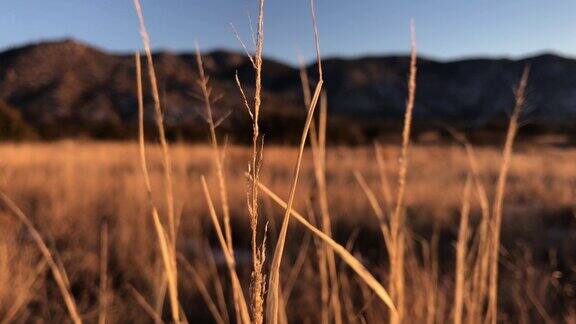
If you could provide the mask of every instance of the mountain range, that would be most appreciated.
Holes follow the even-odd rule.
[[[123,138],[132,137],[136,130],[137,104],[135,85],[135,66],[133,54],[110,53],[71,39],[37,43],[10,49],[0,53],[0,136],[16,138],[34,137],[45,138],[76,137]],[[531,70],[528,88],[528,110],[522,120],[536,129],[551,131],[569,130],[576,115],[576,60],[552,54],[544,54],[517,60],[480,58],[445,62],[419,57],[416,99],[414,114],[416,129],[441,129],[448,126],[470,130],[498,128],[505,124],[514,100],[513,88],[528,64]],[[322,61],[332,134],[343,139],[352,137],[358,142],[399,130],[408,90],[406,84],[409,60],[408,56],[374,56],[357,58],[329,58]],[[153,54],[169,136],[193,139],[206,137],[206,126],[202,116],[203,102],[198,99],[198,72],[194,53],[173,53],[165,51]],[[220,126],[233,140],[241,141],[250,139],[250,121],[234,78],[237,74],[249,99],[253,93],[254,73],[250,60],[242,53],[217,50],[202,55],[216,101],[213,106],[216,118],[226,117]],[[300,132],[305,113],[298,67],[265,58],[263,65],[263,91],[262,128],[270,140],[282,142]],[[144,72],[145,99],[148,123],[152,123],[152,100]],[[317,76],[316,63],[305,67],[313,83]]]

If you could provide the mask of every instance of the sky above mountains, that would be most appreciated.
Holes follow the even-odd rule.
[[[387,53],[403,53],[409,50],[409,23],[411,18],[415,19],[419,52],[439,59],[451,59],[475,56],[523,56],[539,52],[549,51],[576,57],[576,1],[570,0],[543,1],[539,0],[508,1],[494,0],[316,0],[322,52],[324,56],[351,56]],[[69,37],[78,39],[112,51],[127,52],[141,48],[136,17],[131,0],[23,0],[19,1],[4,1],[0,6],[0,49],[35,41]],[[257,13],[257,0],[143,0],[144,11],[154,48],[176,51],[193,50],[196,39],[204,50],[219,48],[239,49],[240,45],[234,36],[230,23],[236,27],[247,44],[251,46],[250,21],[255,24]],[[315,56],[309,0],[267,0],[265,6],[265,55],[293,63],[297,62],[298,51],[309,61]]]

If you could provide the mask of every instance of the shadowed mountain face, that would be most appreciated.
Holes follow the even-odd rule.
[[[17,112],[21,119],[43,137],[80,136],[103,137],[128,137],[134,132],[137,115],[134,56],[110,54],[71,40],[29,45],[0,53],[0,100]],[[531,123],[549,126],[566,125],[576,114],[576,61],[553,55],[543,55],[522,60],[492,59],[463,60],[445,63],[419,58],[415,113],[416,123],[433,127],[448,125],[471,128],[481,128],[488,125],[505,123],[507,114],[513,104],[513,88],[527,63],[531,66],[528,101],[530,106],[528,119]],[[393,124],[402,118],[406,96],[408,57],[372,57],[355,59],[328,59],[323,62],[329,108],[333,121],[343,127],[369,124],[372,128]],[[202,117],[203,103],[198,100],[197,69],[194,55],[163,52],[154,55],[168,131],[171,135],[192,138],[204,136],[205,127]],[[213,106],[217,117],[230,114],[221,127],[241,141],[249,136],[250,122],[234,80],[237,72],[250,101],[253,92],[254,74],[249,60],[242,54],[222,50],[202,55],[215,97],[222,97]],[[263,127],[269,137],[278,141],[300,131],[299,123],[305,117],[297,68],[272,60],[264,60]],[[148,94],[145,98],[150,121],[152,102]],[[312,79],[316,78],[316,67],[312,65],[307,68]],[[143,78],[147,89],[145,68]]]

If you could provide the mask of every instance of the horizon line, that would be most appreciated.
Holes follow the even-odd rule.
[[[419,53],[417,58],[440,63],[450,63],[475,60],[503,60],[520,61],[541,56],[550,55],[566,59],[576,60],[576,55],[569,54],[562,51],[550,49],[541,49],[518,55],[510,54],[485,53],[471,54],[466,54],[442,58],[436,55],[431,55],[424,53]],[[78,37],[68,36],[54,37],[38,38],[34,40],[27,40],[0,47],[0,54],[10,51],[36,45],[71,42],[83,45],[111,55],[131,55],[142,48],[137,50],[121,49],[114,49],[82,39]],[[409,51],[396,51],[380,52],[368,51],[363,53],[349,54],[340,54],[332,53],[322,56],[322,60],[358,60],[383,57],[409,57]],[[177,49],[166,47],[153,47],[154,54],[168,53],[178,55],[184,55],[196,52],[192,44],[190,48]],[[226,52],[245,55],[245,51],[241,48],[221,46],[215,46],[201,49],[201,53],[207,54],[217,52]],[[264,53],[265,59],[272,60],[293,67],[298,67],[295,54],[295,60],[291,61]],[[316,58],[306,60],[306,66],[315,64]]]

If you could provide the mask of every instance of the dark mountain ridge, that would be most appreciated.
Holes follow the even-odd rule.
[[[0,52],[0,103],[17,112],[5,116],[17,115],[17,124],[45,138],[72,136],[105,137],[129,137],[134,133],[137,110],[135,90],[135,71],[133,55],[112,54],[79,42],[67,40],[37,43]],[[447,126],[478,130],[505,125],[508,111],[513,105],[513,88],[526,64],[531,66],[528,101],[530,110],[524,119],[540,131],[571,130],[572,121],[576,115],[576,61],[550,53],[517,60],[505,59],[470,59],[446,62],[419,57],[415,114],[416,129],[438,129]],[[396,130],[402,117],[406,98],[406,81],[409,59],[405,56],[372,56],[351,59],[331,58],[323,61],[325,85],[334,131],[343,138],[353,136],[360,141]],[[202,117],[202,102],[195,98],[197,74],[195,56],[192,52],[177,54],[165,51],[154,54],[168,130],[172,137],[195,138],[204,137],[205,127]],[[214,106],[216,116],[231,114],[220,126],[236,140],[241,141],[249,137],[250,122],[234,80],[237,72],[249,97],[253,91],[254,74],[249,59],[241,53],[217,50],[202,55],[215,94],[223,96]],[[281,141],[299,131],[304,114],[298,68],[278,61],[265,59],[263,79],[263,128],[273,141]],[[316,77],[316,65],[306,67],[312,80]],[[11,119],[5,119],[0,127],[8,128]],[[146,96],[147,109],[151,107],[151,98]]]

